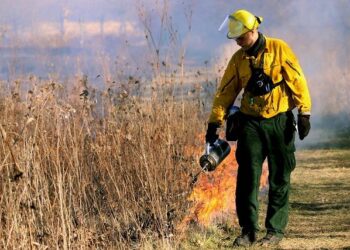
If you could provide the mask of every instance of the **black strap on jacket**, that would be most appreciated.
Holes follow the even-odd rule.
[[[274,88],[282,84],[285,81],[283,80],[275,84],[273,82],[271,78],[271,77],[266,74],[265,73],[263,69],[264,63],[264,57],[265,51],[264,51],[261,56],[260,65],[256,68],[253,66],[252,59],[249,59],[250,66],[252,73],[251,77],[248,81],[246,89],[249,92],[254,96],[261,96],[271,92]]]

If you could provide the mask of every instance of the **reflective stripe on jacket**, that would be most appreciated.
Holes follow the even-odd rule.
[[[283,40],[265,37],[266,41],[266,45],[264,55],[264,64],[263,66],[265,74],[271,77],[274,84],[277,84],[284,79],[284,82],[275,87],[271,92],[261,96],[253,96],[248,92],[244,90],[241,102],[241,111],[245,114],[256,117],[267,118],[271,118],[279,113],[288,111],[297,106],[299,113],[309,114],[311,110],[311,100],[306,80],[302,70],[295,55],[288,45]],[[241,90],[245,88],[251,75],[251,70],[249,64],[250,59],[255,67],[259,67],[262,51],[258,54],[257,58],[250,57],[240,48],[232,57],[226,69],[218,89],[214,97],[212,110],[209,118],[209,122],[222,124],[228,109],[234,102]]]

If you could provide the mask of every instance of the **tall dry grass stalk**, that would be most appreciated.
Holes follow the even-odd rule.
[[[53,82],[41,82],[33,76],[25,88],[20,80],[14,86],[2,83],[2,97],[0,103],[1,136],[0,143],[0,249],[39,248],[37,249],[105,248],[126,249],[132,247],[143,248],[176,246],[175,225],[183,216],[188,206],[186,198],[190,188],[190,175],[197,171],[197,159],[185,153],[186,145],[195,146],[195,137],[204,127],[197,102],[189,100],[182,103],[177,101],[172,97],[144,101],[140,98],[130,96],[125,92],[112,93],[110,89],[99,92],[91,89],[86,78],[76,82],[70,94],[63,85]]]

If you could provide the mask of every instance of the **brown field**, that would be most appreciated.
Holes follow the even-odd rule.
[[[182,231],[177,229],[194,206],[188,199],[193,189],[194,179],[199,170],[198,155],[203,146],[203,137],[197,135],[204,133],[206,116],[200,99],[190,99],[176,100],[170,95],[144,100],[130,95],[125,91],[113,93],[109,90],[97,92],[89,87],[86,79],[78,80],[68,90],[63,83],[50,81],[44,82],[31,76],[28,86],[22,86],[21,80],[11,84],[2,83],[0,107],[1,126],[0,151],[0,249],[76,249],[229,249],[239,230],[232,215],[221,218],[219,223],[212,223],[202,226],[195,223],[186,224]],[[280,245],[281,249],[343,249],[350,248],[349,180],[350,176],[350,151],[345,149],[333,150],[315,150],[298,151],[298,165],[292,176],[293,186],[290,201],[291,208],[290,221],[285,238]],[[262,195],[262,224],[266,196]]]
[[[2,84],[2,97],[0,103],[1,117],[0,164],[0,245],[0,249],[36,248],[40,249],[63,248],[109,248],[126,249],[132,246],[141,247],[148,242],[156,241],[159,246],[173,246],[173,236],[176,223],[181,220],[187,208],[187,197],[190,191],[191,174],[198,170],[197,161],[192,155],[185,154],[185,146],[191,145],[197,147],[195,137],[204,127],[203,119],[199,119],[198,104],[188,101],[176,102],[171,99],[156,98],[147,102],[135,97],[128,96],[127,91],[113,93],[109,90],[100,92],[98,97],[84,79],[75,82],[69,91],[62,84],[50,81],[42,82],[32,76],[28,86],[23,86],[21,81],[8,85]]]

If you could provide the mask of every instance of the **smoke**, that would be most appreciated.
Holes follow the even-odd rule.
[[[105,60],[109,62],[117,61],[119,65],[129,65],[126,70],[131,70],[141,64],[147,50],[146,33],[137,6],[142,4],[149,17],[149,27],[161,44],[160,48],[169,51],[175,48],[170,42],[176,42],[183,51],[187,61],[197,66],[212,65],[218,76],[222,75],[228,60],[238,47],[233,42],[226,39],[225,32],[218,32],[218,28],[225,16],[238,9],[246,9],[264,18],[260,31],[267,36],[281,38],[291,46],[298,58],[308,81],[313,102],[312,117],[313,127],[345,128],[349,122],[350,112],[349,80],[350,20],[347,15],[350,11],[350,2],[346,0],[297,0],[293,1],[283,0],[272,0],[260,1],[248,0],[226,1],[202,1],[136,0],[132,1],[122,0],[49,0],[45,1],[37,0],[1,0],[0,5],[0,78],[8,78],[9,72],[20,72],[8,69],[10,64],[14,64],[25,73],[29,72],[43,74],[48,71],[58,70],[58,66],[51,68],[46,65],[59,64],[63,57],[67,65],[60,72],[71,74],[77,67],[85,73],[93,75],[101,72],[101,67],[91,68],[101,63],[94,58],[109,57]],[[162,10],[166,10],[166,25],[161,25]],[[69,62],[70,55],[80,57]],[[81,62],[81,66],[71,67],[77,61]],[[38,54],[45,56],[45,60],[38,58]],[[10,48],[17,47],[15,53]],[[33,52],[28,51],[27,47],[31,47]]]

